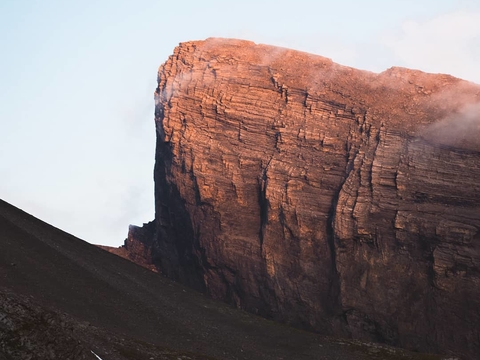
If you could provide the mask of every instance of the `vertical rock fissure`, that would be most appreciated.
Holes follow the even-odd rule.
[[[268,222],[268,210],[269,204],[268,199],[266,194],[268,182],[267,172],[274,155],[271,155],[265,167],[262,171],[260,178],[259,176],[258,193],[258,199],[260,211],[260,224],[259,233],[260,249],[263,253],[264,232],[266,226]]]
[[[335,192],[331,202],[331,205],[328,214],[326,230],[327,242],[329,249],[331,261],[331,264],[329,280],[329,298],[330,312],[336,319],[342,321],[341,325],[342,327],[346,325],[346,320],[343,315],[341,293],[340,275],[337,266],[337,255],[335,225],[338,201],[343,187],[350,175],[355,170],[353,165],[357,157],[357,153],[352,147],[349,151],[346,152],[346,159],[347,161],[346,172],[343,180]],[[349,154],[351,150],[353,154]]]
[[[328,216],[326,232],[327,236],[327,243],[329,248],[331,263],[330,273],[329,280],[329,304],[330,308],[329,311],[332,315],[337,316],[341,313],[341,302],[340,283],[340,279],[337,267],[336,257],[335,236],[334,223],[335,225],[335,213],[339,195],[340,189],[336,194],[335,198],[332,200],[332,204]]]

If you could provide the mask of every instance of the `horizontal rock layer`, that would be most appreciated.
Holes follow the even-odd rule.
[[[155,174],[156,233],[151,245],[151,256],[156,266],[167,275],[252,312],[312,330],[393,344],[424,351],[442,352],[455,351],[469,357],[480,352],[480,153],[478,109],[480,86],[445,75],[435,75],[394,67],[378,75],[338,65],[328,59],[300,52],[234,40],[210,39],[182,44],[158,71],[158,87],[155,94],[157,139]]]

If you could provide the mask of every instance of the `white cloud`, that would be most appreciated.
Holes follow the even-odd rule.
[[[386,46],[390,48],[401,63],[400,65],[435,73],[446,73],[475,82],[480,83],[480,38],[480,11],[466,11],[462,10],[442,15],[426,21],[408,21],[403,23],[401,31],[394,35],[385,36],[383,40]]]

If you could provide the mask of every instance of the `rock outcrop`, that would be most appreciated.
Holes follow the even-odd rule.
[[[396,67],[378,74],[341,66],[324,57],[236,40],[210,39],[181,44],[158,71],[158,87],[155,93],[157,141],[155,176],[156,231],[151,250],[155,265],[168,276],[255,313],[314,331],[388,343],[412,349],[436,352],[456,351],[468,357],[480,353],[480,124],[479,116],[480,86],[446,75],[435,75]]]
[[[130,225],[128,235],[124,242],[124,245],[119,247],[115,247],[100,245],[96,245],[102,249],[135,263],[155,272],[159,272],[156,267],[152,258],[152,243],[155,238],[155,225],[153,221],[152,222],[146,223],[141,227]]]

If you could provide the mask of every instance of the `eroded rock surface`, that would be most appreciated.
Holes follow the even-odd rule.
[[[155,225],[153,221],[152,222],[146,223],[141,227],[133,225],[130,225],[128,235],[124,242],[124,245],[117,247],[98,245],[102,249],[140,265],[152,271],[157,272],[157,269],[152,258],[152,244],[155,238]]]
[[[210,39],[182,44],[158,71],[158,87],[155,94],[157,139],[155,174],[156,232],[151,251],[157,267],[167,275],[255,313],[309,329],[366,340],[381,341],[423,351],[443,352],[454,351],[471,357],[480,352],[480,163],[479,118],[480,86],[446,75],[434,75],[395,67],[378,74],[341,66],[324,57],[236,40]]]

